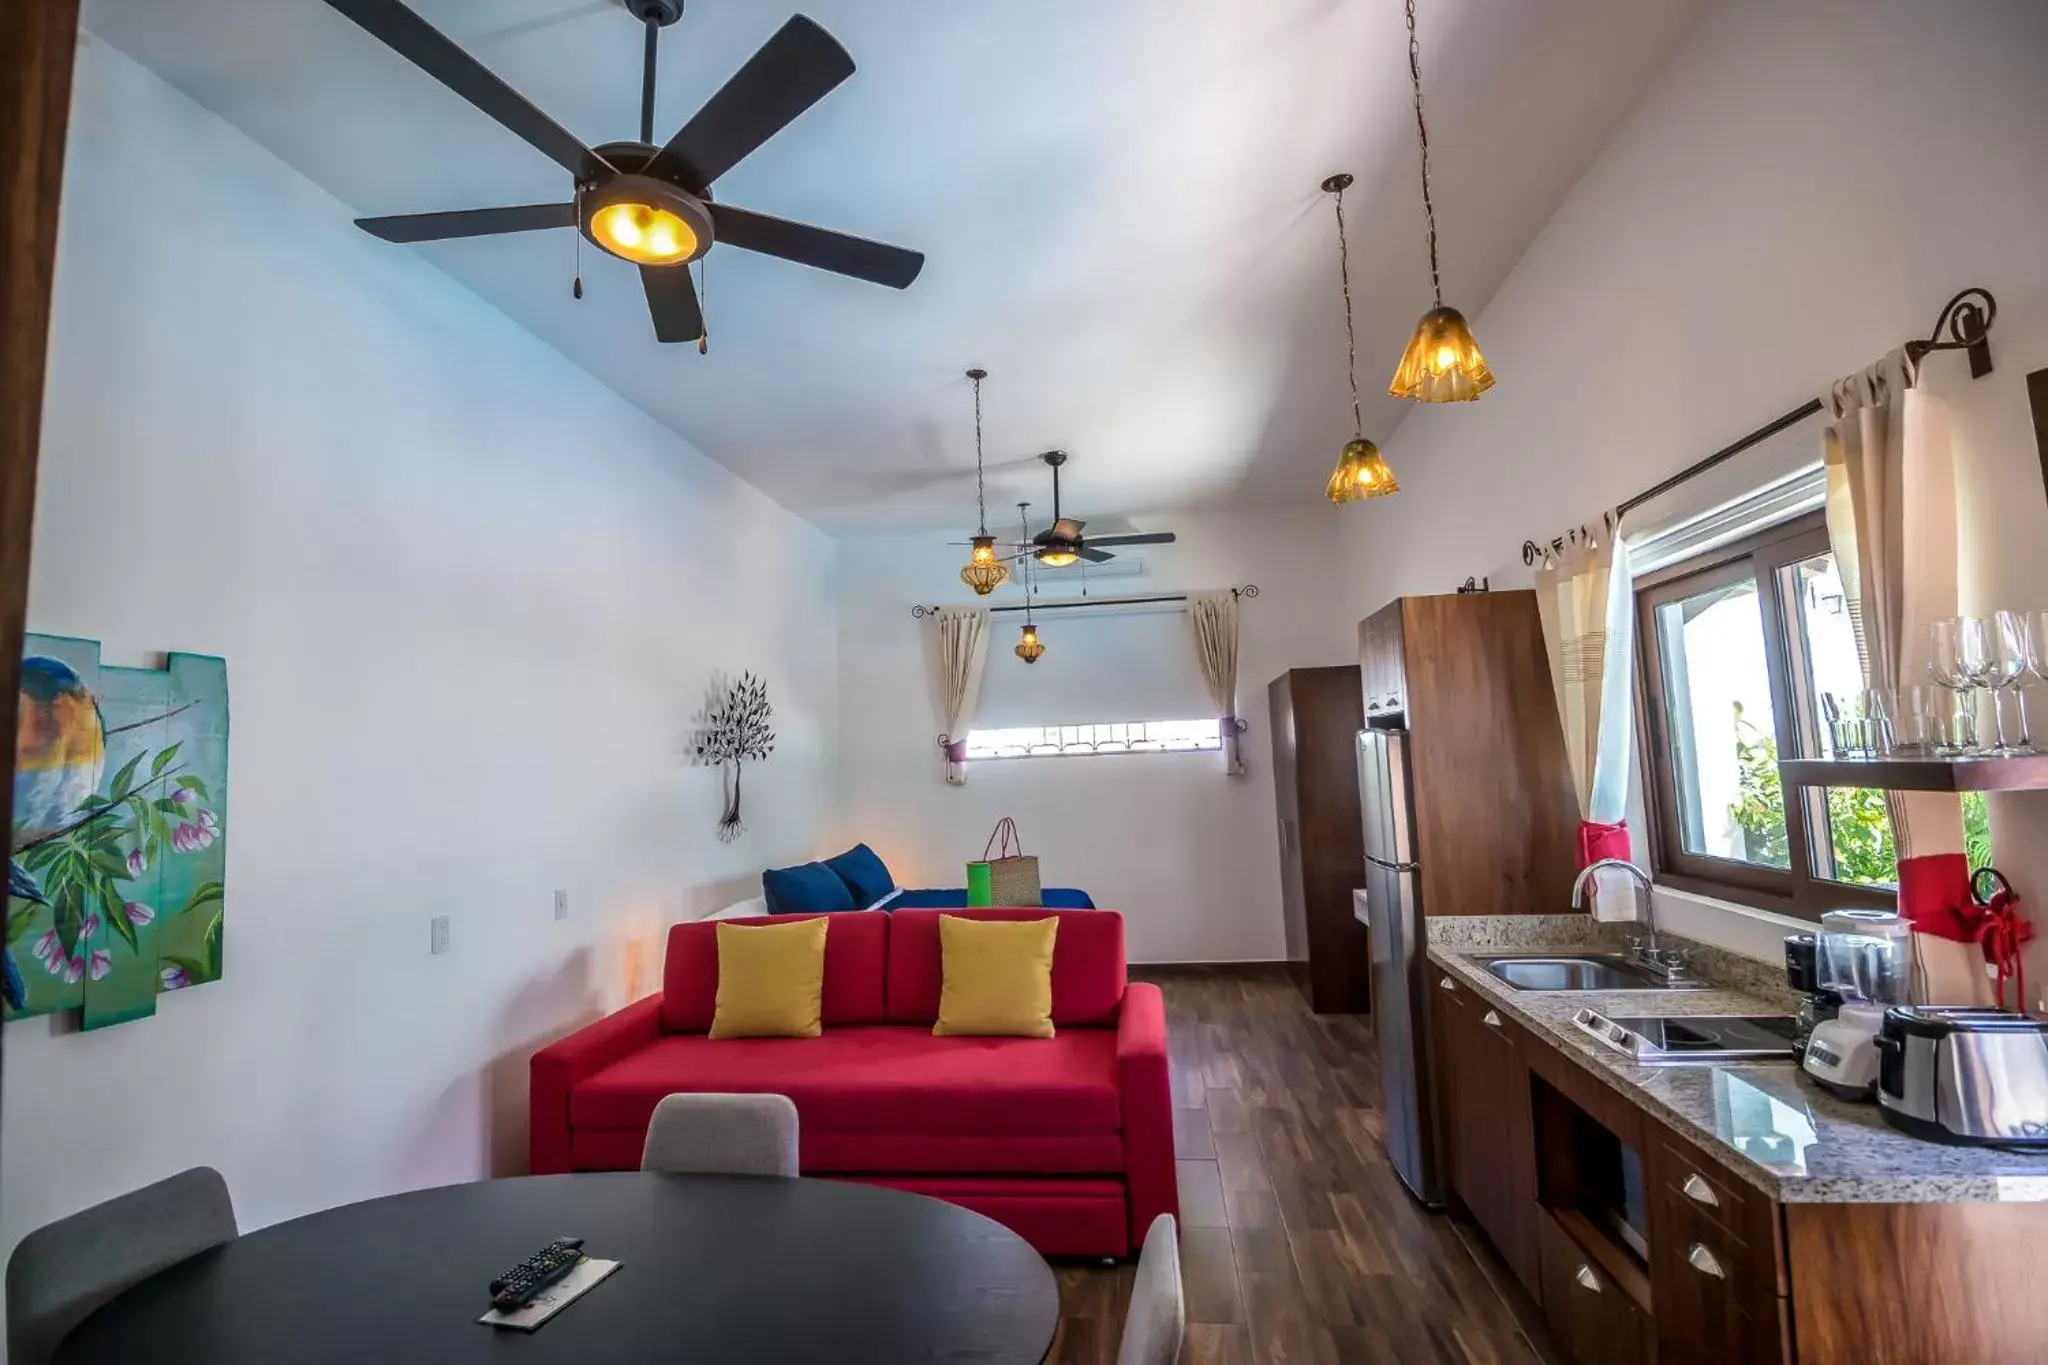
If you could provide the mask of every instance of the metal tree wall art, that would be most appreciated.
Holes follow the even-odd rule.
[[[763,760],[773,753],[776,737],[771,725],[773,711],[767,696],[765,681],[748,672],[737,681],[715,689],[694,745],[695,758],[701,763],[720,767],[724,788],[724,809],[718,826],[721,842],[736,839],[744,830],[741,814],[741,775],[744,762]]]

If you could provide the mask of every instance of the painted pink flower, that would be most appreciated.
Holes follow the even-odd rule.
[[[199,825],[210,833],[217,831],[218,825],[218,818],[212,810],[205,808],[200,808],[195,817]]]
[[[96,912],[88,915],[84,920],[80,930],[80,940],[90,940],[97,936],[102,924],[100,916]]]
[[[130,878],[138,877],[146,868],[147,862],[142,849],[138,847],[130,852],[126,859],[126,868]]]
[[[104,950],[95,950],[90,954],[89,972],[90,978],[95,981],[103,979],[109,974],[112,968],[111,954]]]
[[[186,786],[180,786],[173,793],[171,799],[180,804],[187,805],[195,804],[200,798],[196,790]]]
[[[83,980],[86,969],[86,961],[85,956],[74,954],[65,965],[63,979],[66,984],[75,984]]]
[[[154,910],[144,903],[130,901],[123,904],[123,913],[132,926],[141,927],[152,923],[156,916]]]
[[[188,853],[204,847],[206,835],[202,828],[194,824],[181,822],[174,829],[171,842],[173,850],[179,853]]]
[[[31,950],[34,958],[47,966],[54,964],[54,969],[60,971],[63,958],[58,934],[53,928],[37,938]]]
[[[182,966],[171,964],[163,966],[160,972],[160,981],[163,990],[176,990],[192,985],[188,971]]]

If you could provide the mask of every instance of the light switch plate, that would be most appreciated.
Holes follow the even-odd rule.
[[[569,911],[569,900],[567,888],[559,888],[554,890],[553,896],[554,918],[558,921],[568,919]]]
[[[450,916],[444,914],[433,917],[430,921],[430,954],[437,955],[450,951]]]

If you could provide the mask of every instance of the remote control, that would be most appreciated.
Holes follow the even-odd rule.
[[[564,1237],[556,1240],[492,1281],[489,1290],[493,1307],[504,1312],[515,1311],[526,1306],[543,1290],[565,1277],[583,1258],[580,1249],[584,1240],[578,1237]]]

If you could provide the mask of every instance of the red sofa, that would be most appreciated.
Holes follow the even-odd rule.
[[[1045,1255],[1120,1256],[1133,1254],[1158,1213],[1178,1213],[1163,997],[1155,984],[1126,982],[1122,916],[1100,910],[903,910],[834,914],[826,940],[821,1037],[806,1039],[709,1040],[717,980],[716,925],[700,920],[671,928],[661,991],[554,1043],[532,1057],[530,1153],[534,1173],[637,1168],[651,1111],[662,1096],[677,1092],[772,1092],[790,1096],[799,1111],[801,1171],[917,1191],[973,1209],[1011,1227]],[[933,1037],[942,980],[938,920],[942,912],[984,919],[1060,918],[1052,969],[1054,1039]],[[809,918],[792,915],[727,921],[742,924]]]

